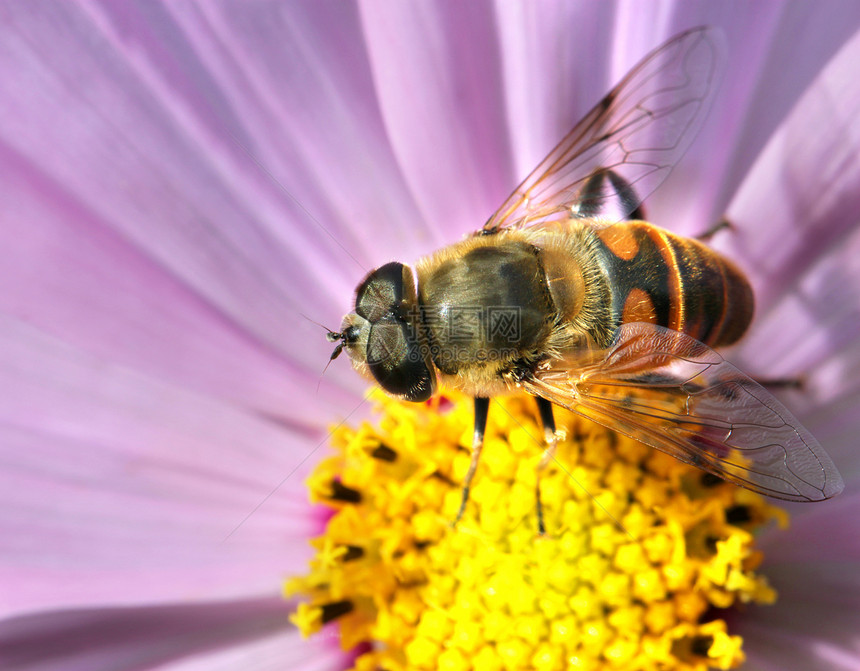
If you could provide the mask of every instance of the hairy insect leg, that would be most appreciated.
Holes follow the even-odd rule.
[[[592,217],[601,214],[606,198],[604,186],[607,179],[620,200],[622,208],[627,214],[626,219],[633,220],[645,220],[644,210],[641,205],[641,200],[629,182],[614,171],[602,168],[593,172],[588,178],[575,200],[578,204],[573,214],[579,217]]]
[[[629,182],[610,169],[607,173],[609,180],[628,212],[627,219],[632,220],[645,220],[645,211],[641,204],[641,200]]]
[[[705,243],[710,240],[718,231],[725,229],[732,230],[734,227],[729,220],[723,217],[709,228],[694,238]]]
[[[483,445],[488,416],[489,398],[483,397],[475,397],[474,402],[474,427],[471,462],[464,481],[461,503],[456,517],[452,524],[453,527],[459,522],[464,513],[469,496],[471,483],[476,471]]]
[[[552,402],[538,396],[536,399],[544,431],[544,438],[547,446],[537,468],[536,479],[536,503],[539,534],[543,536],[546,532],[543,516],[543,509],[541,499],[540,482],[542,473],[553,459],[555,454],[558,438],[554,419]]]
[[[603,198],[603,188],[605,180],[605,170],[599,168],[590,175],[574,199],[575,206],[571,207],[571,211],[574,216],[585,218],[594,216],[599,213],[601,202]]]
[[[804,385],[804,379],[801,377],[794,377],[792,378],[767,378],[761,379],[755,378],[754,381],[767,389],[772,390],[794,389],[799,390],[803,389]]]

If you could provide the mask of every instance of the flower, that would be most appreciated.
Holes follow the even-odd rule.
[[[293,605],[279,598],[281,580],[302,570],[324,522],[306,502],[302,482],[323,454],[328,423],[364,412],[362,383],[344,366],[331,366],[314,394],[329,349],[318,328],[299,316],[335,324],[364,271],[395,256],[409,261],[476,228],[562,133],[642,55],[676,31],[705,22],[724,27],[729,48],[725,90],[692,150],[647,205],[652,220],[692,234],[727,210],[737,229],[713,241],[738,259],[759,291],[761,309],[748,339],[730,357],[756,375],[803,375],[807,384],[791,406],[836,459],[849,486],[841,500],[793,511],[793,529],[761,539],[780,599],[762,618],[750,609],[737,625],[752,634],[746,654],[759,668],[782,655],[847,667],[856,662],[856,547],[851,525],[858,462],[853,450],[857,311],[853,148],[857,140],[852,65],[860,16],[853,3],[833,4],[826,13],[799,3],[765,2],[747,5],[579,3],[529,5],[269,2],[252,3],[3,3],[0,217],[5,243],[0,264],[2,464],[0,657],[17,668],[301,668],[302,662],[342,669],[350,665],[333,635],[303,641],[286,620]],[[823,611],[838,614],[839,626],[824,630]],[[784,639],[799,626],[816,637]]]
[[[354,669],[478,669],[527,668],[548,671],[565,668],[702,669],[709,663],[732,669],[744,659],[739,636],[729,634],[721,617],[708,615],[708,609],[774,601],[775,593],[755,570],[761,557],[752,549],[754,529],[783,515],[753,493],[727,485],[642,444],[566,412],[558,413],[563,434],[554,462],[541,477],[542,517],[553,531],[541,539],[536,533],[535,477],[541,456],[538,419],[528,398],[503,399],[495,404],[481,480],[473,488],[467,512],[454,533],[450,527],[461,501],[461,485],[471,459],[465,448],[473,425],[470,400],[455,394],[453,411],[387,400],[379,427],[336,430],[337,456],[320,464],[310,483],[314,498],[337,511],[314,544],[318,551],[310,574],[287,583],[287,594],[309,594],[310,602],[301,604],[292,620],[308,635],[336,620],[346,648],[371,640],[377,644],[356,659]]]

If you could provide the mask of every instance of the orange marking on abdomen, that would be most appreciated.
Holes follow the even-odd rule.
[[[632,288],[625,301],[622,312],[622,323],[638,322],[657,323],[657,316],[655,307],[650,295],[645,290],[638,288]]]
[[[634,227],[629,225],[614,225],[598,231],[597,235],[606,246],[610,252],[620,259],[628,261],[634,258],[639,252],[640,247],[634,233]]]
[[[697,241],[680,237],[645,222],[636,221],[615,224],[597,232],[598,239],[604,248],[603,259],[611,289],[613,318],[622,323],[645,321],[686,333],[711,346],[727,345],[736,341],[746,329],[752,316],[753,300],[751,288],[741,272],[729,261]]]

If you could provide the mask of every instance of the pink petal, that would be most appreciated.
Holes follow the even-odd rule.
[[[337,650],[337,642],[321,638],[305,642],[286,622],[290,605],[281,598],[266,599],[87,610],[79,609],[18,617],[4,622],[0,636],[0,657],[6,667],[22,671],[127,671],[142,669],[239,669],[296,668],[294,664],[311,655],[320,662],[328,659],[328,666],[305,666],[301,668],[342,668],[347,655]]]
[[[860,491],[854,490],[845,493],[825,504],[815,505],[791,505],[792,521],[788,532],[774,530],[762,536],[760,543],[766,557],[770,557],[770,564],[776,567],[795,565],[808,562],[811,566],[817,562],[836,563],[860,562],[860,524],[852,514],[860,505]],[[824,593],[837,599],[841,597],[838,592]],[[793,514],[802,509],[806,511],[801,517]],[[797,538],[802,538],[803,542],[799,543]]]
[[[860,607],[860,575],[855,569],[860,561],[860,536],[855,513],[860,502],[860,495],[856,491],[824,504],[806,507],[810,510],[801,517],[793,517],[790,531],[765,534],[760,543],[767,559],[762,569],[779,593],[776,607],[754,607],[739,617],[738,627],[748,644],[746,649],[755,668],[768,669],[799,668],[857,669],[860,658]]]
[[[8,48],[0,59],[9,97],[4,112],[4,171],[9,189],[3,205],[9,235],[22,234],[17,262],[4,269],[4,280],[17,291],[4,297],[7,309],[52,332],[126,364],[148,368],[196,388],[263,405],[265,411],[295,420],[321,417],[323,401],[296,392],[316,383],[330,350],[313,324],[300,325],[299,311],[330,303],[338,314],[338,302],[353,289],[346,284],[333,293],[328,283],[300,281],[307,277],[334,276],[344,267],[344,254],[325,233],[313,229],[309,238],[306,216],[230,137],[245,137],[244,129],[220,125],[218,138],[212,127],[216,120],[194,117],[193,110],[219,110],[207,96],[244,100],[242,91],[225,90],[199,91],[188,82],[181,88],[172,69],[162,81],[147,59],[149,47],[159,55],[174,42],[142,39],[131,50],[95,9],[96,23],[77,5],[45,5],[46,20],[28,16],[24,7],[9,6]],[[295,350],[309,340],[318,357],[296,358]],[[245,362],[249,369],[243,374],[224,362]],[[171,56],[195,63],[194,55],[181,52]],[[354,377],[343,376],[355,391]],[[74,110],[58,118],[56,110]],[[192,83],[204,87],[201,75]],[[284,226],[291,218],[301,225]]]
[[[232,598],[243,595],[276,593],[283,573],[300,570],[308,553],[304,541],[316,529],[302,484],[318,442],[260,416],[105,362],[7,319],[0,326],[0,389],[7,390],[0,408],[0,462],[4,504],[0,510],[3,594],[1,607],[4,612],[90,604],[150,603],[183,598]]]
[[[860,328],[860,298],[855,288],[860,280],[860,240],[856,212],[860,210],[860,165],[856,151],[860,144],[860,89],[856,86],[855,63],[860,50],[860,33],[847,44],[821,74],[765,149],[728,213],[738,230],[717,240],[748,271],[756,289],[758,306],[753,328],[732,358],[751,374],[764,379],[801,377],[804,386],[800,393],[787,394],[788,404],[835,458],[846,479],[860,481],[860,469],[852,436],[860,426],[855,407],[860,396],[857,373],[860,369],[860,344],[855,336]]]
[[[765,143],[826,63],[860,27],[860,6],[850,3],[839,5],[839,21],[833,21],[833,15],[804,4],[775,1],[744,5],[720,3],[695,4],[681,3],[673,7],[671,27],[666,34],[697,24],[713,25],[722,29],[726,37],[725,75],[718,95],[697,140],[666,182],[646,205],[651,219],[671,230],[687,234],[698,234],[720,218]],[[641,15],[631,19],[639,27],[634,34],[638,35],[650,25],[645,14],[649,6],[639,5]]]
[[[856,189],[860,168],[855,150],[860,142],[860,89],[856,85],[854,65],[860,50],[859,34],[849,42],[823,71],[792,112],[788,120],[771,139],[727,213],[738,229],[738,235],[724,237],[731,254],[750,270],[759,299],[759,316],[766,315],[776,301],[793,291],[796,281],[822,256],[837,248],[857,223],[855,213],[860,205],[860,194]]]

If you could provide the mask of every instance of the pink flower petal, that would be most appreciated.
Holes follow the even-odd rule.
[[[94,219],[89,212],[35,172],[30,164],[20,162],[4,181],[9,189],[3,204],[9,214],[4,223],[4,233],[15,238],[18,252],[0,264],[0,283],[15,290],[0,294],[0,308],[48,332],[113,362],[288,421],[312,424],[316,418],[318,427],[333,397],[344,404],[354,397],[330,388],[323,397],[298,393],[318,378],[326,358],[318,326],[306,325],[321,345],[315,365],[274,350],[229,319],[211,303],[110,229]],[[284,322],[285,335],[294,331],[294,318]]]
[[[756,285],[760,318],[780,298],[793,291],[796,279],[803,276],[813,263],[842,243],[846,235],[856,227],[860,195],[856,187],[860,174],[860,165],[855,150],[860,141],[860,91],[856,85],[854,64],[860,52],[860,34],[849,41],[815,81],[761,155],[729,210],[729,217],[738,227],[738,235],[723,238],[731,254],[750,270]],[[769,222],[783,222],[780,227]]]
[[[145,50],[129,48],[102,35],[78,5],[55,4],[47,13],[51,20],[29,21],[24,8],[9,7],[8,48],[0,59],[10,101],[4,108],[4,155],[9,193],[3,205],[10,236],[29,231],[20,242],[29,255],[5,270],[4,279],[21,291],[4,298],[14,314],[133,366],[157,364],[168,375],[201,388],[264,403],[265,411],[295,419],[321,416],[322,401],[295,392],[317,381],[330,349],[319,336],[310,341],[319,357],[304,359],[293,354],[318,327],[300,323],[299,310],[330,304],[339,312],[338,302],[353,289],[344,284],[331,294],[327,281],[303,282],[297,278],[334,276],[345,267],[344,254],[323,231],[308,237],[307,217],[230,137],[243,135],[238,128],[221,127],[222,137],[214,138],[211,119],[196,119],[189,108],[200,103],[201,92],[177,89],[174,81],[161,82],[147,65]],[[234,376],[226,363],[244,361],[251,366],[246,374]],[[189,361],[188,355],[220,352],[216,359]],[[55,110],[76,110],[58,122]],[[220,94],[242,99],[242,92],[229,90]],[[343,376],[353,391],[359,388],[352,377]],[[302,225],[283,226],[291,217]],[[70,296],[56,288],[66,284]]]
[[[303,540],[316,529],[302,485],[317,443],[264,417],[109,364],[6,319],[0,325],[0,389],[8,390],[0,407],[0,462],[0,491],[5,492],[0,521],[3,530],[2,607],[4,612],[100,603],[146,603],[194,597],[230,597],[277,592],[281,575],[301,568],[308,553]]]
[[[80,609],[22,616],[5,621],[0,634],[0,657],[6,667],[22,671],[128,671],[147,669],[252,669],[285,668],[285,662],[298,663],[311,654],[319,662],[327,661],[329,666],[302,666],[302,668],[342,668],[347,655],[337,649],[337,643],[321,636],[312,641],[302,641],[297,631],[284,627],[291,605],[279,597],[262,599],[87,610]],[[40,642],[45,640],[52,641],[49,649]]]
[[[489,3],[441,4],[381,4],[370,2],[361,5],[369,55],[382,113],[400,166],[427,225],[448,235],[437,237],[436,244],[448,242],[478,228],[492,212],[492,203],[499,204],[512,186],[506,145],[498,140],[506,137],[502,77],[499,67],[493,8]],[[430,46],[422,50],[410,47],[418,43]]]
[[[854,512],[860,504],[860,493],[854,491],[824,505],[810,506],[803,516],[793,517],[790,531],[769,533],[760,540],[766,559],[763,570],[780,595],[776,607],[754,607],[738,616],[738,627],[743,633],[753,668],[766,669],[800,668],[856,669],[860,651],[857,633],[860,629],[860,576],[856,569],[860,559],[860,534]]]
[[[817,562],[836,563],[860,562],[860,524],[851,513],[860,507],[860,491],[855,489],[837,497],[825,505],[791,505],[792,521],[788,533],[776,529],[762,536],[761,545],[766,557],[771,557],[768,563],[776,567],[808,562],[811,566]],[[806,513],[800,516],[792,514],[801,509]],[[798,543],[797,538],[804,538],[804,543]],[[833,597],[838,597],[838,593],[831,593]]]
[[[711,111],[697,139],[681,163],[646,206],[653,221],[674,231],[690,235],[701,233],[721,217],[735,192],[770,136],[827,62],[860,26],[860,6],[849,3],[839,4],[840,21],[833,21],[831,15],[804,4],[775,1],[744,5],[720,3],[697,4],[681,3],[673,7],[671,27],[666,32],[667,36],[690,25],[703,24],[720,27],[725,32],[727,47],[724,79]],[[631,21],[640,26],[652,25],[646,14],[651,9],[646,4],[639,7],[641,14]]]
[[[747,269],[756,289],[757,313],[752,330],[732,358],[751,374],[763,379],[801,378],[803,390],[786,395],[788,404],[837,460],[846,480],[860,481],[860,472],[851,436],[860,426],[856,408],[860,394],[857,373],[860,368],[860,343],[855,336],[860,328],[860,294],[855,290],[860,280],[860,239],[856,212],[860,211],[860,161],[856,160],[860,137],[860,94],[854,74],[856,58],[860,55],[860,33],[848,42],[821,74],[767,146],[728,212],[737,229],[715,241]]]

